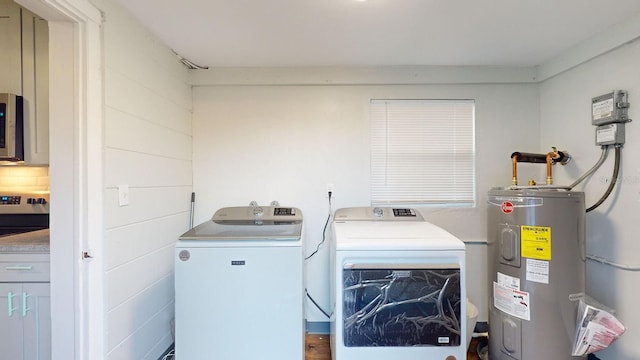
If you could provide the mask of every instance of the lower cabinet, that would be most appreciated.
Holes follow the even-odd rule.
[[[4,282],[3,269],[22,271],[24,269],[27,273],[33,269],[37,269],[37,266],[2,262],[0,258],[1,267],[0,272],[0,359],[23,360],[51,360],[51,325],[50,302],[50,284],[46,282]],[[28,273],[21,276],[34,276]]]
[[[0,283],[0,358],[6,359],[43,360],[51,358],[51,341],[50,300],[50,288],[49,283]]]

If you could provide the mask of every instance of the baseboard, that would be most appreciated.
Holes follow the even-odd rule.
[[[329,334],[330,332],[330,323],[328,322],[315,322],[305,321],[305,328],[307,333],[314,334]]]

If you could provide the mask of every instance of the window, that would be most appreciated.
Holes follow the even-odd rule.
[[[473,206],[475,202],[475,155],[474,132],[475,104],[473,100],[371,100],[370,108],[371,126],[371,205],[420,205]]]

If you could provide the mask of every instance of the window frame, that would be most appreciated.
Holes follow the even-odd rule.
[[[476,147],[475,141],[476,101],[472,99],[371,99],[369,108],[370,124],[370,200],[372,206],[468,207],[472,208],[476,206]],[[385,112],[381,120],[381,111]],[[454,188],[450,186],[453,180]]]

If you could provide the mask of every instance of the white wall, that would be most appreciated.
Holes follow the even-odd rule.
[[[635,41],[544,82],[540,85],[541,147],[557,146],[570,152],[574,158],[573,162],[555,172],[558,183],[570,183],[594,165],[600,154],[600,149],[594,143],[595,127],[591,125],[591,98],[617,89],[628,90],[631,104],[629,114],[631,119],[640,119],[640,74],[637,67],[640,62],[640,42]],[[587,253],[603,257],[618,263],[639,267],[640,243],[638,239],[637,223],[640,204],[640,166],[638,160],[640,149],[640,135],[639,124],[634,121],[626,125],[626,143],[622,151],[620,176],[614,192],[599,208],[587,214],[586,221]],[[640,317],[638,311],[640,272],[624,271],[592,261],[587,261],[587,292],[598,300],[617,310],[616,314],[627,327],[627,332],[611,348],[597,354],[602,359],[628,360],[640,358],[640,351],[636,340],[640,338]],[[594,204],[604,192],[611,180],[614,156],[612,150],[607,161],[600,170],[577,190],[585,190],[587,206]]]
[[[322,238],[322,229],[329,211],[326,194],[326,183],[335,184],[332,209],[354,206],[369,206],[369,100],[373,98],[460,98],[476,100],[477,204],[475,208],[461,209],[423,209],[425,217],[468,242],[484,242],[486,237],[485,214],[486,191],[493,186],[508,186],[511,179],[511,151],[534,151],[538,146],[538,105],[537,85],[419,85],[345,86],[205,86],[193,88],[193,102],[194,190],[196,194],[196,223],[206,221],[219,207],[247,205],[252,199],[263,205],[277,199],[281,204],[299,207],[303,211],[306,253],[310,255]],[[469,297],[480,307],[480,320],[487,321],[486,300],[486,245],[469,243],[468,248]],[[310,293],[328,311],[328,255],[325,247],[307,263],[307,286]],[[307,321],[328,321],[310,302],[307,307]]]
[[[157,359],[172,343],[170,323],[174,313],[173,266],[173,248],[178,236],[187,230],[192,179],[191,166],[191,88],[186,81],[186,70],[166,46],[158,41],[117,5],[108,0],[94,2],[105,13],[104,32],[105,89],[104,162],[104,177],[106,316],[106,359]],[[118,203],[118,185],[129,185],[129,205],[120,207]]]

